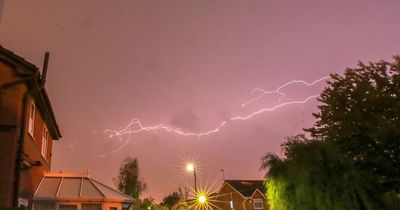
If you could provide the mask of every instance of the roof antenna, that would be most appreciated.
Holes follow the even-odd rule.
[[[43,64],[42,75],[41,79],[42,81],[42,85],[44,85],[46,81],[46,79],[48,67],[49,60],[50,54],[49,52],[45,52],[44,62]]]
[[[221,170],[223,181],[225,181],[225,176],[223,167]]]

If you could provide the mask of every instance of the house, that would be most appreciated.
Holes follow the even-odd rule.
[[[58,210],[129,210],[135,199],[109,187],[94,179],[88,174],[77,174],[60,172],[58,173],[45,173],[41,182],[34,195],[33,202],[33,210],[57,209]]]
[[[47,52],[42,72],[34,65],[10,51],[0,46],[0,164],[1,168],[0,179],[0,208],[4,207],[8,208],[12,207],[23,206],[29,209],[36,209],[40,210],[51,209],[61,210],[65,209],[88,210],[128,210],[133,202],[133,198],[123,194],[93,179],[88,174],[84,175],[64,173],[51,173],[52,142],[61,138],[61,134],[45,88],[46,75],[49,56]]]
[[[61,138],[61,134],[47,93],[45,87],[47,65],[49,57],[47,53],[43,70],[40,73],[39,68],[12,52],[0,46],[0,164],[1,168],[0,179],[0,207],[30,206],[33,195],[45,172],[51,170],[52,142]]]
[[[219,209],[228,210],[269,210],[266,200],[265,193],[265,186],[263,185],[264,181],[262,180],[225,180],[218,192],[216,196],[213,196],[213,204],[217,206]]]

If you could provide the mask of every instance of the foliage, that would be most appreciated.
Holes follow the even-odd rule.
[[[170,194],[164,197],[162,203],[160,204],[169,208],[167,209],[173,209],[171,208],[181,200],[181,195],[177,192],[175,191]]]
[[[290,137],[282,147],[286,158],[281,158],[273,154],[268,154],[262,158],[262,168],[269,168],[266,181],[267,197],[271,210],[341,210],[349,209],[356,210],[361,209],[372,210],[381,209],[382,205],[380,201],[379,186],[377,181],[371,176],[353,167],[350,160],[344,157],[336,146],[327,142],[311,140],[305,140],[304,136]]]
[[[139,164],[137,159],[135,158],[134,158],[129,157],[125,158],[119,170],[119,174],[116,180],[116,184],[119,190],[130,196],[131,196],[136,199],[139,199],[139,197],[144,190],[146,190],[147,186],[145,182],[139,178]]]
[[[369,171],[380,177],[384,192],[394,190],[399,194],[400,186],[400,92],[400,57],[395,57],[395,61],[391,63],[383,61],[366,65],[360,62],[358,68],[346,70],[344,76],[336,74],[331,75],[332,81],[328,82],[328,87],[324,90],[319,99],[323,104],[318,108],[321,110],[313,115],[318,119],[314,127],[306,130],[310,132],[312,137],[321,140],[327,139],[339,147],[353,163],[358,169]]]
[[[182,200],[186,200],[188,197],[188,192],[185,188],[185,193],[184,191],[183,193],[181,188],[178,188],[178,191],[174,191],[168,195],[164,197],[162,203],[161,201],[161,205],[167,207],[168,209],[172,209],[173,205],[174,206]]]
[[[141,200],[142,199],[137,200],[133,207],[133,210],[167,210],[166,208],[156,203],[155,202],[154,198],[150,197],[149,198],[145,198]]]

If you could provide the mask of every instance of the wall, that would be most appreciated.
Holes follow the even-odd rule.
[[[229,210],[231,209],[230,204],[231,199],[233,200],[234,208],[236,210],[244,210],[243,205],[244,197],[228,185],[224,183],[224,184],[216,200],[218,200],[218,202],[215,202],[215,205],[224,210]]]
[[[24,150],[25,154],[33,161],[40,161],[42,164],[42,166],[36,166],[32,168],[25,170],[21,171],[21,175],[20,194],[21,197],[30,199],[33,195],[35,190],[39,184],[43,176],[44,172],[49,172],[51,167],[52,143],[52,139],[49,133],[48,137],[48,141],[47,152],[44,157],[41,153],[43,131],[45,123],[40,112],[40,107],[37,106],[33,98],[29,97],[26,106],[27,111],[26,114],[25,130],[24,135],[25,135]],[[28,132],[29,117],[30,111],[29,112],[31,103],[35,103],[35,122],[33,136]]]
[[[10,129],[0,129],[0,164],[1,168],[0,179],[0,206],[4,206],[8,207],[12,205],[13,193],[13,184],[15,176],[15,164],[17,149],[17,140],[19,137],[21,113],[22,109],[22,98],[25,88],[23,84],[15,86],[6,89],[2,89],[0,95],[0,125],[8,127]],[[19,78],[12,74],[13,70],[8,66],[0,62],[0,84],[4,84],[18,79]]]
[[[21,126],[23,99],[25,93],[27,89],[25,83],[21,83],[0,91],[0,164],[1,168],[0,179],[0,206],[8,207],[12,206],[14,190],[15,169],[16,157],[17,152]],[[52,139],[50,135],[48,141],[47,151],[44,158],[41,154],[43,129],[45,125],[41,112],[41,107],[36,106],[35,113],[35,123],[33,136],[28,133],[30,103],[35,101],[32,97],[28,97],[25,109],[27,110],[25,117],[24,145],[23,144],[24,153],[32,160],[41,162],[42,166],[22,170],[20,174],[20,197],[30,199],[33,195],[36,188],[40,182],[45,171],[50,171],[51,166],[52,146]],[[9,66],[0,62],[0,85],[15,81],[20,78],[12,72],[16,72]]]

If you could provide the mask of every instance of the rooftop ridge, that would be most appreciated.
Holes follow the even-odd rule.
[[[91,178],[91,175],[88,173],[83,173],[67,172],[60,171],[58,172],[45,172],[44,175],[46,177],[74,177],[87,178]]]

